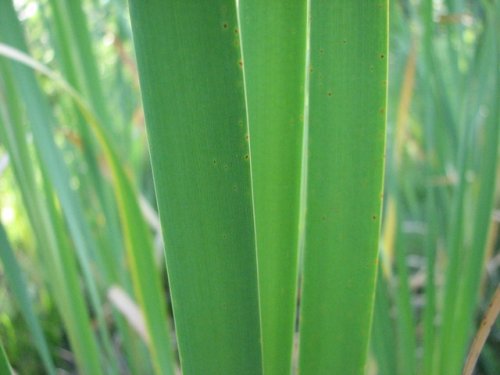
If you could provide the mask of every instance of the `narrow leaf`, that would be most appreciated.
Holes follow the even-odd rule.
[[[302,295],[299,368],[301,375],[326,374],[364,374],[375,287],[383,170],[387,73],[387,1],[368,2],[360,0],[348,1],[311,0],[310,67],[307,200],[306,235]]]
[[[8,281],[13,294],[17,300],[21,313],[26,321],[31,333],[34,342],[41,357],[43,363],[48,374],[52,375],[56,373],[49,349],[38,318],[35,313],[31,300],[28,293],[28,286],[26,281],[12,250],[3,225],[0,222],[0,259],[4,267],[3,269]]]
[[[201,2],[192,0],[148,1],[130,0],[130,9],[144,105],[156,191],[165,242],[166,260],[183,374],[241,374],[258,375],[262,372],[256,258],[250,173],[250,161],[240,46],[235,2],[228,0]]]
[[[252,173],[255,198],[255,213],[258,255],[264,370],[266,374],[290,374],[295,322],[299,228],[300,195],[305,74],[307,2],[303,0],[285,1],[243,0],[239,2],[241,23],[246,86],[252,157]]]
[[[11,374],[13,373],[3,346],[2,342],[0,340],[0,373],[6,375]]]

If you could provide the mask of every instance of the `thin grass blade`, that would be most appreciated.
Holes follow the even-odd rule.
[[[5,229],[0,222],[0,259],[4,267],[3,270],[9,282],[10,287],[19,305],[21,312],[29,327],[35,344],[48,374],[52,375],[56,374],[55,368],[50,353],[47,342],[41,327],[39,319],[35,312],[30,298],[28,292],[28,286],[11,247]]]
[[[13,60],[53,79],[54,83],[62,90],[72,98],[83,116],[89,129],[93,132],[104,153],[105,159],[108,164],[113,179],[117,205],[123,228],[125,244],[135,292],[144,313],[148,331],[149,343],[156,371],[162,374],[170,374],[173,370],[173,361],[167,323],[165,300],[162,293],[159,275],[151,270],[156,270],[153,248],[148,226],[142,215],[139,203],[139,196],[135,191],[103,127],[85,101],[70,85],[48,68],[21,52],[4,45],[0,44],[0,55],[5,55]]]
[[[485,117],[472,116],[484,126],[482,137],[478,142],[477,149],[481,150],[480,157],[482,164],[478,170],[476,191],[473,197],[476,207],[473,224],[473,232],[471,244],[465,248],[466,252],[463,262],[459,285],[455,311],[454,310],[453,338],[449,346],[452,357],[449,366],[446,371],[458,372],[461,368],[467,345],[471,335],[474,312],[477,307],[482,272],[484,268],[484,263],[487,245],[488,231],[492,217],[492,213],[495,201],[495,190],[499,173],[498,168],[498,150],[500,130],[500,112],[498,102],[499,95],[498,44],[498,21],[494,16],[494,5],[490,5],[487,28],[478,52],[477,65],[469,86],[481,91],[486,98],[477,95],[478,103],[471,104],[471,112],[481,107],[485,112]],[[469,102],[474,102],[472,97]],[[470,121],[472,126],[475,121]]]
[[[57,193],[63,211],[68,223],[68,227],[73,239],[85,282],[88,289],[92,305],[95,310],[101,336],[107,338],[108,334],[102,308],[102,303],[92,271],[91,260],[96,258],[97,247],[85,217],[82,203],[74,190],[70,186],[70,175],[60,151],[57,147],[54,140],[51,127],[55,122],[54,118],[46,99],[40,89],[33,72],[29,69],[16,63],[8,63],[12,72],[12,76],[26,107],[28,117],[33,134],[33,138],[42,163]],[[27,50],[21,26],[11,2],[6,0],[0,0],[0,39],[23,51]]]
[[[307,2],[303,0],[286,1],[242,0],[239,4],[245,75],[252,158],[252,170],[258,255],[264,373],[269,374],[290,374],[295,323],[299,229],[300,192],[304,111],[304,100],[306,41]]]
[[[77,268],[74,259],[74,254],[67,245],[65,226],[61,221],[53,203],[53,192],[47,195],[40,192],[35,175],[33,161],[28,153],[27,139],[24,126],[19,126],[22,117],[20,101],[17,90],[13,83],[12,74],[5,62],[0,60],[0,68],[2,80],[0,80],[0,91],[4,91],[1,96],[6,99],[8,111],[4,103],[0,101],[0,124],[2,140],[10,155],[14,172],[20,186],[23,199],[30,222],[41,250],[41,257],[44,261],[45,275],[53,294],[59,296],[55,301],[64,323],[72,349],[73,349],[78,367],[83,372],[88,372],[100,374],[100,360],[94,335],[91,330],[89,318],[79,284]],[[41,184],[48,185],[43,175]],[[57,228],[58,223],[62,225],[63,231]],[[9,96],[5,96],[4,92],[8,92]]]
[[[3,346],[2,342],[0,340],[0,373],[3,374],[8,375],[13,373],[8,359]]]

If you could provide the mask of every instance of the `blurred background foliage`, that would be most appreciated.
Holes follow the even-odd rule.
[[[485,0],[393,0],[390,9],[390,68],[385,200],[381,244],[380,266],[368,373],[373,374],[459,374],[476,327],[500,279],[498,174],[499,88],[499,1]],[[90,336],[80,333],[105,351],[90,352],[109,369],[118,369],[122,373],[149,373],[153,369],[148,350],[108,293],[113,284],[132,296],[132,287],[108,163],[72,98],[53,79],[41,76],[37,80],[45,101],[42,112],[23,104],[23,94],[5,59],[0,59],[0,217],[7,234],[0,246],[11,248],[22,273],[28,298],[41,329],[43,340],[35,340],[33,326],[8,273],[5,255],[0,266],[0,337],[13,367],[21,374],[49,373],[52,366],[69,373],[76,371],[79,355],[70,347],[71,337],[80,337],[69,328],[74,322],[62,313],[66,304],[87,306],[78,313],[89,322]],[[63,77],[87,100],[98,115],[106,135],[137,191],[144,217],[135,219],[148,223],[158,271],[167,292],[162,249],[143,116],[126,2],[122,0],[81,0],[84,18],[79,18],[58,0],[15,0],[15,8],[31,56]],[[30,123],[46,109],[51,112],[54,146],[63,160],[69,179],[68,196],[77,201],[75,217],[69,215],[57,181],[58,167],[46,162],[52,150],[45,150]],[[500,374],[500,327],[496,323],[479,360],[477,374]],[[74,302],[57,277],[70,273],[77,283],[71,286],[84,290],[85,300]],[[14,32],[6,27],[6,0],[0,0],[0,42],[11,45]],[[77,233],[90,233],[94,249],[85,261],[78,253]],[[56,244],[53,257],[38,250],[52,236]],[[54,365],[41,358],[45,341]],[[64,258],[73,265],[61,272],[57,262]],[[11,129],[17,129],[17,138],[13,137]],[[47,217],[50,224],[39,222]],[[86,230],[81,222],[90,223]]]

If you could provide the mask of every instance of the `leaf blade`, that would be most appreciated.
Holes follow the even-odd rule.
[[[303,288],[301,314],[299,369],[303,375],[325,373],[362,374],[364,370],[371,320],[376,273],[385,130],[387,55],[387,1],[368,3],[361,1],[341,2],[311,1],[310,94],[309,111],[306,240],[304,256]]]
[[[155,2],[130,1],[130,8],[158,202],[165,241],[167,267],[183,374],[261,374],[260,330],[255,245],[248,143],[245,137],[247,132],[239,36],[232,31],[237,27],[236,4],[231,1],[220,0],[206,4],[189,1]]]
[[[242,0],[239,5],[243,51],[245,66],[245,78],[252,156],[252,176],[254,193],[259,273],[259,289],[261,312],[264,372],[268,374],[290,374],[295,325],[301,182],[302,140],[304,117],[304,96],[305,74],[307,2],[302,0],[289,2]]]

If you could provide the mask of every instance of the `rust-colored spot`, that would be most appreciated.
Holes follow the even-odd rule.
[[[245,160],[249,160],[249,156],[247,153],[244,157]]]
[[[332,92],[328,92],[327,94],[330,98],[332,96]]]
[[[240,59],[238,63],[240,67],[243,67],[243,60]]]
[[[228,24],[226,23],[224,23],[223,26],[224,29],[227,29],[228,28]]]
[[[374,220],[376,220],[377,216],[376,218],[376,215],[373,215],[372,218]]]
[[[382,53],[380,56],[381,59],[384,59],[385,57],[384,53],[383,55]]]
[[[380,114],[384,114],[385,112],[385,108],[380,108],[379,111]]]
[[[237,28],[235,28],[234,31],[235,34],[239,34],[239,29]]]

